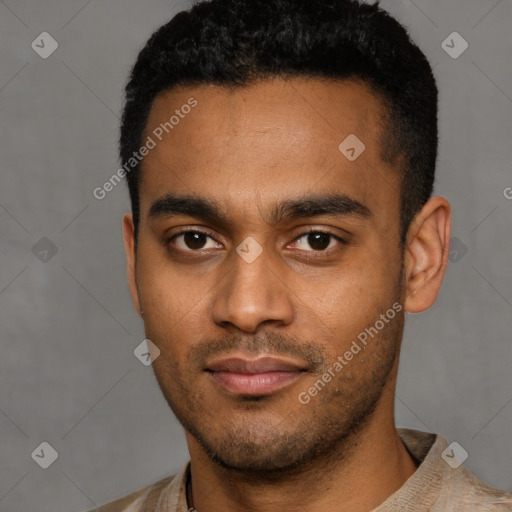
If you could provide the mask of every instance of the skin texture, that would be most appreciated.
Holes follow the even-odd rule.
[[[396,433],[394,422],[394,394],[405,311],[417,313],[429,308],[435,302],[447,264],[451,220],[449,203],[439,196],[429,200],[410,226],[405,249],[399,245],[400,171],[381,160],[384,127],[382,102],[363,83],[352,81],[337,82],[295,78],[267,80],[234,90],[212,85],[176,89],[158,95],[149,114],[145,138],[193,96],[198,104],[142,161],[140,233],[136,252],[132,217],[126,213],[123,223],[130,289],[136,310],[143,309],[146,334],[162,351],[153,364],[155,376],[169,405],[184,426],[191,458],[193,499],[197,511],[297,510],[298,505],[309,511],[370,511],[403,485],[416,468]],[[205,370],[214,359],[234,355],[253,358],[268,353],[298,364],[304,370],[296,380],[274,393],[256,398],[228,392]],[[284,201],[331,193],[343,194],[363,204],[370,213],[365,216],[355,214],[306,216],[277,220],[271,216],[274,206]],[[375,324],[394,303],[404,308],[378,332],[308,404],[300,403],[298,395],[309,389],[366,328]],[[193,215],[149,215],[152,204],[166,194],[204,198],[217,202],[224,221],[220,222]],[[356,134],[367,148],[355,161],[349,161],[337,148],[349,134]],[[248,264],[236,250],[248,236],[256,240],[263,252]],[[202,231],[208,236],[197,239],[177,235],[186,231]],[[307,236],[309,230],[334,234],[319,241]]]

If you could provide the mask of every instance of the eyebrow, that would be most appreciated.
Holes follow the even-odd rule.
[[[290,220],[323,216],[352,217],[366,219],[372,216],[371,210],[366,206],[358,201],[343,194],[331,194],[309,195],[294,199],[288,199],[272,206],[269,213],[268,222],[272,224],[279,224]],[[166,194],[153,202],[149,210],[148,219],[158,219],[181,215],[193,217],[214,224],[225,226],[229,225],[229,221],[218,204],[213,200],[197,196]]]

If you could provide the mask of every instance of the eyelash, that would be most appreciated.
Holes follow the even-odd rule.
[[[294,242],[310,234],[323,234],[331,237],[340,243],[341,247],[347,245],[347,241],[331,232],[325,230],[312,228],[312,229],[306,231],[297,236],[293,241]],[[180,236],[190,233],[195,233],[207,236],[217,243],[220,243],[209,233],[204,231],[193,229],[187,229],[174,234],[165,241],[165,244],[168,248],[174,240]],[[322,250],[300,251],[307,254],[309,258],[321,257],[326,254],[330,254],[336,248],[331,248],[329,249]],[[201,249],[195,250],[191,249],[189,250],[175,249],[178,251],[189,253],[204,254]]]

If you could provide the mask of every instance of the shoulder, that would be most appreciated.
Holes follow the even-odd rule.
[[[172,475],[151,484],[122,497],[93,509],[88,510],[87,512],[139,512],[147,509],[146,504],[151,501],[155,504],[163,489],[172,482],[176,475]]]
[[[512,494],[500,489],[495,488],[478,479],[475,475],[461,466],[458,471],[454,471],[453,478],[448,479],[448,487],[445,491],[444,496],[450,496],[449,502],[457,505],[456,510],[464,511],[495,512],[512,512]]]
[[[430,512],[512,512],[512,494],[490,486],[468,470],[460,463],[454,466],[447,461],[447,451],[451,449],[445,437],[440,434],[429,433],[410,429],[398,428],[397,430],[408,451],[418,464],[418,469],[399,492],[398,498],[403,499],[404,491],[408,500],[428,504]],[[414,510],[401,506],[399,510]],[[388,507],[384,510],[396,510],[397,506],[392,509]],[[451,451],[449,455],[451,459],[455,454]],[[391,504],[396,504],[396,499]]]

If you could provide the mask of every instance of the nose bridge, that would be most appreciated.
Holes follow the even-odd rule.
[[[213,306],[213,316],[216,323],[221,324],[230,323],[245,331],[252,332],[263,322],[270,321],[285,324],[290,323],[293,313],[293,309],[290,299],[272,266],[271,258],[255,240],[245,239],[230,257],[228,275],[222,280],[221,285],[217,291]]]

